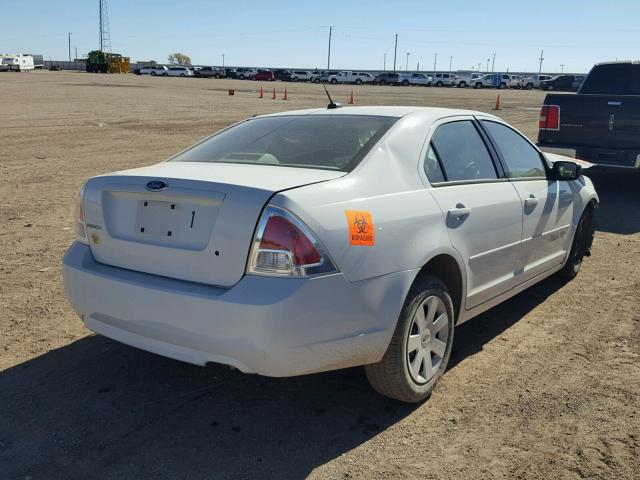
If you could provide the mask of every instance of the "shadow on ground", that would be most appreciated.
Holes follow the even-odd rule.
[[[597,230],[600,231],[627,235],[640,232],[640,174],[628,171],[624,172],[589,174],[600,197],[600,205],[597,214]]]
[[[273,379],[238,373],[221,366],[202,368],[170,360],[122,345],[100,336],[90,336],[0,373],[0,402],[3,416],[0,434],[0,478],[137,478],[303,478],[315,468],[351,450],[386,428],[408,416],[417,406],[405,405],[380,397],[371,390],[361,368],[287,379]],[[508,328],[563,284],[552,278],[458,328],[451,368],[455,368],[464,358],[482,350],[484,344]]]

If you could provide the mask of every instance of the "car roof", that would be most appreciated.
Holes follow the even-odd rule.
[[[418,116],[433,121],[441,118],[455,116],[474,116],[479,115],[497,118],[495,116],[482,112],[470,110],[445,108],[409,106],[358,106],[356,107],[344,107],[336,109],[329,109],[325,108],[298,110],[274,113],[260,116],[264,117],[294,115],[351,115],[374,116],[383,116],[401,118],[409,115]]]

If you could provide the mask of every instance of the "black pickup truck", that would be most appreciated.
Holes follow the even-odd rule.
[[[640,170],[640,61],[603,63],[595,65],[576,94],[548,94],[541,109],[539,127],[538,146],[545,151],[582,159],[601,166],[624,167]]]

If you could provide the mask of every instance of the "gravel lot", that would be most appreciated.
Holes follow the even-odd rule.
[[[638,479],[640,460],[640,176],[619,174],[594,177],[602,202],[593,253],[576,280],[567,284],[553,277],[458,328],[451,367],[429,401],[416,407],[398,404],[373,394],[360,368],[290,379],[273,379],[243,375],[222,366],[199,368],[139,351],[92,334],[82,326],[63,296],[60,259],[72,239],[72,202],[83,181],[91,175],[154,163],[227,124],[254,114],[326,105],[325,93],[318,85],[276,83],[278,100],[256,98],[260,82],[146,77],[36,71],[28,74],[0,74],[0,456],[0,479],[98,478],[312,478],[316,479],[495,478],[577,478]],[[354,88],[357,104],[387,104],[443,106],[491,111],[497,91],[374,86]],[[535,139],[541,91],[504,91],[502,117]],[[336,100],[346,103],[351,87],[331,86]],[[283,86],[287,85],[290,101],[281,100]]]

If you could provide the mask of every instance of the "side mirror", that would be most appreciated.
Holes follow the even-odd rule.
[[[558,180],[567,181],[574,180],[578,179],[581,175],[581,166],[573,162],[569,161],[557,161],[553,163],[552,170],[552,175],[554,180]]]

